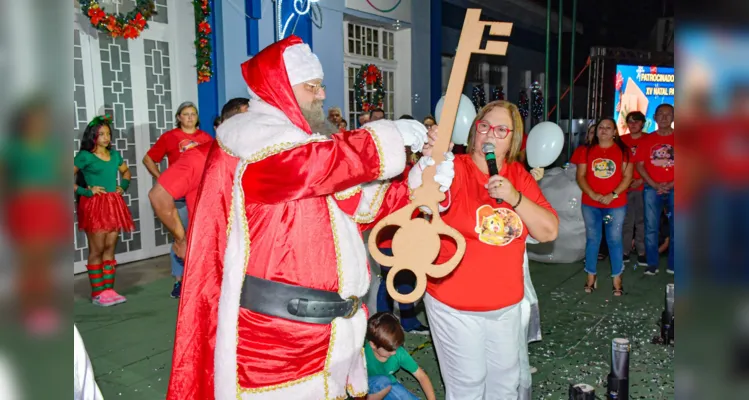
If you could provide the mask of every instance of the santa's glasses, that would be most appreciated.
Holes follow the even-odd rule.
[[[309,83],[305,82],[305,86],[311,91],[315,94],[319,94],[320,90],[325,90],[326,86],[321,83],[317,84]]]

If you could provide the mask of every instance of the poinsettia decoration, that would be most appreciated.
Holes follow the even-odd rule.
[[[358,109],[364,112],[383,107],[384,90],[381,70],[373,64],[364,64],[359,70],[356,78],[355,87],[355,96]],[[371,92],[367,92],[365,85],[371,87]]]
[[[155,2],[152,0],[136,0],[136,4],[132,11],[126,14],[118,13],[114,14],[105,12],[97,1],[93,0],[79,0],[83,14],[87,16],[94,27],[100,31],[105,33],[114,38],[121,37],[127,39],[134,39],[139,37],[142,31],[148,27],[148,22],[155,13]]]
[[[195,42],[196,52],[196,67],[198,78],[198,83],[209,82],[213,76],[211,55],[212,51],[210,34],[213,31],[209,21],[211,10],[209,0],[193,0],[196,29],[196,38]]]

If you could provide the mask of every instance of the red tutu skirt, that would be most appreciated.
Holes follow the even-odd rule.
[[[78,203],[78,228],[83,231],[90,232],[134,231],[135,227],[131,214],[123,198],[120,194],[112,192],[112,193],[101,194],[90,197],[81,196]]]
[[[70,228],[72,222],[70,214],[69,203],[66,196],[61,195],[58,191],[35,190],[19,192],[10,198],[6,206],[6,218],[8,229],[14,240],[22,242],[35,241],[44,241],[56,243],[70,240],[71,233]]]

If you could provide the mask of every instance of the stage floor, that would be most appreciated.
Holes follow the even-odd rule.
[[[608,260],[599,264],[599,289],[592,294],[583,293],[584,275],[581,264],[544,264],[531,262],[531,273],[540,303],[543,340],[529,345],[531,365],[539,370],[533,376],[533,399],[566,399],[569,383],[587,383],[596,387],[596,394],[603,399],[610,360],[611,338],[628,337],[632,344],[630,363],[630,399],[674,399],[674,348],[651,344],[651,339],[659,334],[657,322],[663,309],[665,285],[674,281],[672,276],[665,274],[665,258],[659,272],[655,277],[643,276],[641,267],[634,270],[628,265],[624,275],[625,295],[619,299],[612,296],[609,279],[605,278],[609,269]],[[77,276],[74,283],[75,293],[74,317],[94,366],[97,381],[106,399],[140,400],[163,399],[168,384],[177,306],[177,301],[168,296],[172,283],[167,256],[123,266],[118,270],[117,287],[129,299],[126,304],[108,308],[94,307],[86,298],[89,293],[85,275]],[[429,337],[408,334],[405,346],[430,377],[436,389],[438,399],[444,399],[444,394],[434,350]],[[416,380],[402,371],[398,376],[405,385],[423,398]]]

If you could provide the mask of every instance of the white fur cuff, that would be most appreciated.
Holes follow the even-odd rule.
[[[404,171],[406,163],[406,156],[404,143],[400,133],[392,121],[382,120],[366,123],[363,128],[369,131],[376,145],[380,160],[380,173],[377,179],[379,180],[390,179],[399,175]]]

